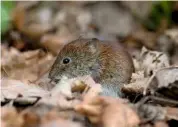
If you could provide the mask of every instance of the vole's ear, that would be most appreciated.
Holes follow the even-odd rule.
[[[94,53],[98,51],[99,45],[99,40],[96,38],[92,38],[92,39],[86,42],[86,44],[92,53]]]

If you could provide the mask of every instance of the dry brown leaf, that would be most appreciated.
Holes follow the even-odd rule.
[[[3,71],[6,75],[3,76],[13,79],[17,79],[27,83],[30,81],[32,81],[31,82],[36,80],[44,73],[48,71],[51,66],[53,62],[54,58],[50,53],[46,54],[43,52],[39,50],[23,52],[23,53],[20,52],[14,48],[10,48],[9,50],[3,46],[2,53],[2,59],[1,64],[2,62],[1,71],[3,70]]]
[[[142,69],[141,71],[137,71],[134,73],[132,73],[131,81],[129,82],[134,83],[136,81],[140,80],[144,78],[144,71]]]
[[[59,118],[65,119],[73,121],[75,119],[77,119],[79,121],[84,122],[84,117],[81,115],[77,113],[73,110],[69,110],[69,108],[67,111],[67,108],[61,108],[54,105],[52,105],[49,103],[44,104],[44,103],[42,104],[38,103],[32,107],[27,109],[23,111],[22,110],[21,116],[22,114],[26,122],[30,124],[32,124],[28,122],[30,121],[26,121],[29,117],[29,120],[32,120],[32,123],[36,123],[39,124],[39,122],[46,123],[52,121],[50,120],[55,120]]]
[[[155,75],[158,81],[158,88],[165,87],[166,87],[170,84],[175,82],[178,81],[178,67],[171,67],[167,68],[161,69],[156,72],[156,75]]]
[[[109,97],[95,96],[89,97],[91,98],[87,98],[85,97],[83,102],[75,107],[75,110],[80,113],[87,116],[91,122],[95,124],[99,124],[105,127],[117,127],[118,125],[121,127],[125,127],[125,126],[129,127],[133,127],[139,124],[140,121],[138,116],[137,115],[131,108],[128,104],[124,103],[127,101],[120,99],[116,99]]]
[[[80,123],[76,122],[74,122],[60,118],[56,119],[55,119],[41,124],[40,127],[83,127]]]
[[[158,121],[154,123],[154,127],[169,127],[167,123],[164,121]]]
[[[23,117],[18,114],[15,108],[11,107],[1,107],[1,119],[4,125],[3,127],[21,127],[22,126],[24,122]]]
[[[53,125],[59,120],[63,120],[61,121],[62,123],[64,119],[66,122],[72,122],[74,118],[75,119],[76,119],[82,123],[84,122],[83,116],[80,115],[75,112],[76,111],[70,110],[61,110],[61,108],[54,106],[53,106],[49,104],[39,104],[39,103],[34,106],[25,110],[24,110],[19,114],[23,117],[24,121],[23,127],[43,126],[51,125],[52,123]],[[76,123],[75,121],[74,124]],[[68,125],[67,123],[66,126]]]
[[[118,124],[121,127],[133,127],[138,126],[138,125],[140,121],[138,116],[137,115],[128,105],[120,103],[116,103],[118,104],[111,104],[107,107],[106,108],[105,110],[104,108],[104,112],[105,112],[102,117],[102,120],[104,127],[118,127]]]
[[[169,60],[167,56],[167,55],[162,52],[154,51],[149,50],[144,47],[143,47],[141,52],[141,56],[140,60],[141,64],[141,69],[145,70],[144,71],[145,76],[150,76],[157,70],[164,67],[169,67]]]
[[[155,74],[151,77],[150,78],[148,82],[147,81],[147,86],[145,90],[150,89],[152,93],[159,92],[163,94],[165,96],[171,97],[171,99],[177,99],[178,94],[177,93],[176,91],[178,91],[177,87],[178,83],[178,67],[169,67],[167,68],[163,68],[155,72]],[[162,89],[164,90],[161,90]]]
[[[165,108],[166,112],[166,119],[170,120],[173,119],[178,121],[178,109],[177,108],[167,107]]]
[[[65,126],[69,127],[67,126],[71,127],[69,126],[74,127],[72,126],[76,127],[74,126],[78,127],[81,127],[81,123],[75,122],[74,122],[71,120],[75,118],[82,119],[78,116],[77,115],[77,114],[72,111],[69,111],[63,112],[63,114],[58,110],[54,108],[54,109],[51,110],[44,115],[41,119],[41,126],[48,127],[48,126],[50,127],[51,125],[58,126],[62,126],[67,127]],[[66,118],[63,116],[67,116]]]
[[[19,114],[23,117],[24,121],[23,126],[21,127],[31,127],[36,126],[40,124],[40,117],[33,112],[24,112],[21,114]]]
[[[41,100],[38,101],[39,104],[47,104],[52,105],[58,107],[62,109],[73,109],[75,105],[79,104],[80,102],[80,101],[76,99],[72,100],[68,100],[63,94],[59,94],[56,96],[46,97],[41,99]]]
[[[136,103],[135,107],[136,106],[137,113],[139,116],[142,122],[146,122],[155,121],[153,122],[161,120],[165,120],[166,116],[166,111],[163,107],[159,106],[155,106],[148,104],[144,104],[140,103],[140,105],[138,102],[138,106]]]
[[[91,76],[86,76],[78,77],[71,79],[66,78],[68,77],[63,76],[60,81],[61,82],[58,82],[54,88],[53,88],[51,92],[52,96],[57,96],[58,92],[60,94],[62,94],[69,98],[72,98],[72,91],[78,92],[82,92],[80,91],[83,90],[87,87],[86,86],[94,88],[94,89],[91,90],[95,90],[96,93],[96,90],[98,95],[101,91],[101,85],[96,83],[95,82],[92,78]]]
[[[135,71],[137,72],[133,73],[132,74],[131,80],[129,84],[125,84],[122,88],[121,90],[126,94],[128,95],[133,93],[136,94],[142,94],[145,88],[147,87],[146,84],[149,78],[145,78],[144,75],[144,71]]]
[[[72,91],[79,92],[83,91],[86,86],[88,86],[92,88],[87,94],[87,98],[90,98],[97,95],[101,92],[101,88],[100,84],[96,84],[93,79],[89,76],[82,76],[84,77],[79,77],[71,79],[66,78],[68,77],[64,77],[59,81],[61,82],[57,83],[55,87],[50,91],[51,95],[51,96],[44,98],[43,98],[37,103],[42,103],[54,105],[64,109],[73,109],[75,105],[79,103],[80,101],[77,99],[75,99],[75,95],[73,95]],[[66,100],[68,99],[73,99],[71,100]],[[78,88],[82,88],[82,90],[80,89]],[[80,95],[81,97],[81,94]],[[89,97],[90,96],[92,97]]]
[[[42,97],[49,96],[49,92],[44,90],[37,86],[33,84],[26,84],[20,81],[16,80],[2,79],[1,82],[1,98],[11,99],[14,100],[20,96],[21,97],[28,97],[26,98],[35,97]]]
[[[148,82],[149,78],[144,78],[139,80],[138,80],[132,83],[130,83],[126,85],[123,86],[121,90],[125,93],[129,94],[127,93],[133,93],[142,94],[143,93],[145,88],[146,88],[146,83]]]

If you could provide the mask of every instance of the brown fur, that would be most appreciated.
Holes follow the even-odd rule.
[[[116,43],[102,42],[96,39],[78,39],[66,45],[60,52],[54,64],[53,65],[49,75],[50,78],[55,80],[56,79],[60,80],[60,78],[64,75],[70,78],[86,75],[90,75],[94,78],[96,82],[100,83],[103,85],[104,89],[106,88],[109,92],[105,95],[113,96],[113,92],[117,94],[117,93],[121,87],[124,83],[128,83],[130,79],[134,68],[133,69],[133,64],[132,60],[130,56],[121,46]],[[70,64],[65,65],[61,62],[64,57],[68,57],[72,60]],[[110,92],[108,89],[112,89]]]

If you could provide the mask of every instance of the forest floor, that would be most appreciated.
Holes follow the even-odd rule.
[[[16,2],[15,6],[10,17],[9,26],[4,28],[1,34],[1,127],[93,127],[166,127],[178,125],[178,29],[178,21],[175,15],[178,15],[178,2],[173,3],[162,3],[156,6],[154,2],[86,2],[41,2],[34,1],[30,2]],[[132,75],[130,83],[123,86],[121,90],[125,94],[125,98],[114,98],[98,95],[102,91],[101,85],[95,82],[90,76],[78,77],[74,79],[66,79],[60,87],[52,86],[48,77],[49,71],[58,53],[66,43],[83,36],[88,38],[95,37],[101,40],[113,41],[122,44],[131,55],[134,63],[135,71]],[[157,8],[159,8],[161,11],[157,13]]]

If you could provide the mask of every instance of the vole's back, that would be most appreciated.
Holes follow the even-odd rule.
[[[103,70],[103,74],[100,76],[103,76],[103,82],[113,83],[115,85],[119,84],[120,85],[124,83],[128,83],[131,77],[131,75],[134,69],[132,60],[128,52],[126,52],[122,46],[116,43],[108,42],[109,43],[106,42],[102,43],[101,53],[100,54],[100,58],[98,59],[102,60],[99,62],[103,63],[101,65],[102,67],[100,68],[104,68]]]

